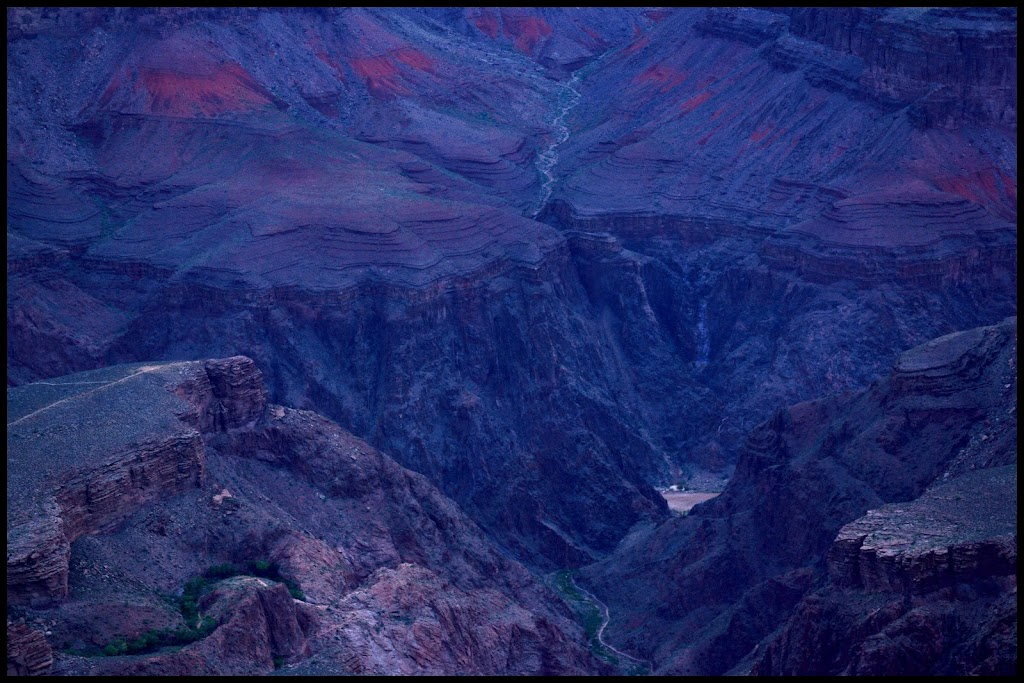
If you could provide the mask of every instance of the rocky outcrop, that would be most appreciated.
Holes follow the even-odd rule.
[[[846,8],[831,11],[820,8],[794,8],[780,11],[788,15],[790,32],[796,35],[862,59],[866,68],[860,82],[876,96],[904,103],[918,101],[924,124],[953,127],[969,123],[992,123],[1016,126],[1016,89],[1012,82],[1016,71],[1016,12],[1009,8],[977,8],[956,10],[951,8]]]
[[[971,471],[935,485],[915,501],[886,505],[843,527],[828,554],[829,584],[803,599],[781,631],[755,656],[751,671],[760,675],[895,675],[912,671],[937,675],[1009,675],[1016,671],[1016,465]]]
[[[204,363],[160,364],[86,373],[8,391],[8,449],[9,453],[8,498],[8,601],[15,602],[58,600],[68,595],[70,544],[83,535],[109,531],[146,504],[200,485],[204,475],[203,434],[241,426],[261,415],[267,402],[260,374],[250,359],[238,357]],[[137,416],[126,428],[113,428],[124,417],[118,412],[136,404],[139,393],[160,382],[169,383],[173,395],[157,391],[153,410]]]
[[[332,671],[355,675],[383,675],[439,674],[450,670],[479,675],[501,670],[513,675],[568,675],[578,670],[573,662],[551,645],[552,639],[560,639],[556,625],[544,619],[535,619],[498,592],[473,596],[462,591],[437,574],[405,562],[396,567],[379,569],[365,587],[355,591],[345,599],[345,618],[328,626],[321,634],[321,640],[329,642],[324,651],[291,670],[295,675],[310,675]]]
[[[842,588],[861,588],[866,592],[893,592],[919,595],[996,576],[1009,576],[1016,572],[1016,471],[998,469],[972,473],[935,487],[911,504],[893,504],[871,511],[865,517],[842,527],[829,554],[830,579]]]
[[[583,575],[617,618],[605,634],[612,642],[654,659],[656,670],[668,673],[905,673],[916,667],[934,673],[996,672],[1016,663],[1007,644],[1017,637],[1009,627],[1016,577],[1016,318],[997,325],[948,335],[902,354],[891,375],[867,389],[788,408],[754,430],[724,494],[691,510],[688,516],[635,535],[612,557],[585,570]],[[810,592],[828,581],[830,588]]]
[[[44,634],[22,622],[12,622],[8,619],[7,628],[7,676],[23,676],[46,675],[50,673],[53,661],[52,649]]]
[[[193,406],[194,412],[178,416],[194,426],[203,434],[211,434],[249,425],[262,416],[267,404],[267,393],[262,376],[252,360],[243,355],[230,358],[205,361],[202,366],[203,373],[196,372],[185,378],[174,390],[175,394]]]
[[[259,674],[297,665],[328,673],[579,673],[598,670],[566,608],[521,566],[507,559],[459,509],[425,480],[318,415],[267,404],[260,373],[246,356],[214,360],[117,366],[9,390],[9,451],[13,467],[9,478],[8,601],[33,622],[45,616],[50,641],[60,650],[55,671],[62,674],[144,675]],[[152,638],[154,633],[185,633],[185,647],[127,656],[124,643]],[[169,608],[164,595],[179,594],[189,580],[196,612]],[[69,439],[80,446],[72,456],[41,467],[39,453],[60,452]],[[25,645],[9,651],[9,661],[31,662]],[[276,579],[247,574],[254,565]]]
[[[292,664],[309,656],[310,650],[306,630],[312,630],[315,623],[302,613],[303,605],[292,599],[284,585],[252,577],[225,580],[212,592],[204,597],[201,605],[204,615],[217,620],[219,625],[211,635],[199,642],[173,653],[159,653],[149,657],[117,657],[99,661],[89,672],[94,675],[155,675],[159,676],[232,675],[260,675],[286,664]]]

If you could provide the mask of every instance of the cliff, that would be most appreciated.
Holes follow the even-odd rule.
[[[50,671],[53,661],[52,649],[43,633],[27,626],[22,622],[13,623],[8,619],[7,628],[7,676],[47,675]]]
[[[598,670],[566,608],[521,566],[508,560],[454,504],[427,482],[319,415],[268,404],[261,374],[249,358],[117,366],[9,389],[8,611],[21,615],[8,646],[9,669],[19,673],[45,670],[45,654],[53,647],[55,674],[261,674],[282,666],[308,666],[329,673],[578,673]],[[183,649],[138,645],[171,633],[186,639]],[[191,596],[194,612],[169,608],[163,595]],[[45,634],[30,627],[45,624]]]
[[[253,492],[282,487],[327,516],[390,505],[366,485],[380,475],[454,500],[498,547],[539,571],[583,566],[610,556],[622,540],[666,571],[664,577],[618,550],[628,581],[601,579],[629,619],[608,629],[649,652],[662,671],[727,671],[824,581],[824,558],[839,529],[873,509],[919,496],[950,449],[944,440],[992,411],[989,390],[964,388],[988,357],[908,361],[886,380],[902,351],[959,330],[991,325],[1016,313],[1016,10],[986,8],[563,8],[8,8],[8,385],[37,397],[13,420],[16,484],[9,479],[10,595],[29,609],[60,603],[62,649],[99,648],[129,628],[186,626],[151,597],[75,603],[75,586],[104,595],[129,572],[92,542],[142,525],[157,537],[190,539],[137,584],[173,592],[213,564],[288,557],[272,523],[245,507],[269,504]],[[446,671],[480,662],[480,672],[583,669],[560,621],[508,586],[482,597],[492,551],[464,556],[468,580],[451,574],[441,540],[416,548],[416,533],[441,527],[489,548],[456,511],[410,519],[396,508],[369,559],[335,564],[341,529],[307,526],[307,512],[274,498],[287,532],[331,540],[323,547],[292,540],[305,559],[344,577],[344,589],[309,570],[302,580],[347,604],[345,621],[254,606],[277,602],[254,584],[229,594],[255,625],[250,659],[231,660],[212,634],[188,653],[132,666],[174,673],[214,660],[218,671],[253,672],[303,649],[295,637],[275,651],[272,623],[298,624],[311,648],[310,672]],[[738,487],[685,522],[673,519],[652,486],[684,482],[692,474],[728,475],[736,467]],[[177,372],[188,369],[172,394],[155,394],[152,414],[111,433],[123,414],[102,401]],[[371,472],[349,456],[375,448],[428,479],[441,493],[392,464]],[[241,354],[253,364],[200,370],[177,360]],[[126,554],[162,546],[140,532],[118,546]],[[49,421],[48,405],[83,410],[67,424]],[[497,614],[516,627],[468,633]],[[266,412],[266,401],[316,411],[331,423],[302,411]],[[803,523],[804,510],[822,508],[816,490],[832,492],[819,516]],[[101,665],[60,656],[61,665],[85,672]],[[78,645],[69,634],[86,626],[97,633]],[[120,375],[97,369],[117,363],[138,364]],[[195,535],[239,522],[238,533]],[[977,346],[970,335],[939,347]],[[660,600],[663,583],[687,588]],[[754,496],[779,486],[780,501]]]
[[[1016,320],[949,335],[903,353],[890,376],[864,390],[785,408],[752,432],[732,480],[722,495],[693,509],[688,516],[633,535],[613,556],[584,570],[583,576],[615,615],[607,634],[611,642],[653,659],[657,671],[665,673],[860,674],[1003,672],[1015,667],[1015,629],[1010,627],[1016,577]]]
[[[580,290],[572,278],[565,241],[554,229],[521,216],[539,190],[533,159],[556,86],[533,59],[557,65],[606,48],[649,22],[640,12],[506,11],[373,10],[307,11],[110,10],[66,11],[22,9],[9,11],[12,108],[9,186],[9,385],[118,362],[249,354],[266,374],[273,399],[328,414],[431,478],[519,556],[546,567],[590,561],[609,549],[634,522],[667,514],[658,496],[614,453],[634,449],[649,472],[661,461],[652,445],[616,413],[613,384],[591,369],[580,387],[566,381],[557,358],[585,369],[605,348],[578,336]],[[592,488],[609,501],[609,515],[596,520],[571,499],[554,506],[558,492]],[[568,462],[583,422],[607,426],[575,459],[594,463],[585,469]],[[573,303],[562,303],[546,281],[564,276]],[[459,358],[438,358],[437,348],[462,346]],[[572,415],[540,427],[562,405]],[[527,353],[539,359],[533,368],[517,367]],[[284,62],[265,61],[268,43]],[[391,360],[406,367],[377,372]],[[549,46],[552,26],[561,36]]]
[[[729,474],[751,429],[781,406],[864,385],[884,374],[901,351],[952,331],[992,323],[1016,312],[1016,190],[1014,14],[984,9],[815,13],[811,11],[590,9],[58,10],[9,10],[8,385],[15,385],[115,363],[247,354],[266,376],[270,400],[320,412],[429,478],[514,555],[544,570],[589,563],[609,553],[634,525],[664,519],[668,512],[649,485],[677,483],[692,469]],[[592,500],[602,500],[604,515],[590,514]]]
[[[884,505],[840,529],[828,556],[829,573],[827,585],[804,598],[781,630],[754,659],[751,672],[760,675],[894,675],[910,673],[940,675],[1012,675],[1016,670],[1017,479],[1015,465],[972,471],[951,479],[943,479],[912,502]]]

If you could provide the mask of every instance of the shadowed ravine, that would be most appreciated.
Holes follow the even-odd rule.
[[[1015,8],[436,8],[13,8],[8,8],[7,288],[9,669],[19,673],[310,674],[601,674],[630,651],[657,674],[987,674],[1016,669],[1014,498],[1017,263],[1017,18]],[[540,577],[572,571],[594,596],[563,580],[584,613],[582,626]],[[271,563],[306,596],[296,602],[284,588],[227,570]],[[675,516],[657,488],[725,492]],[[161,598],[204,576],[231,575],[192,593],[187,615]],[[888,534],[905,523],[938,536],[935,545]],[[953,500],[983,492],[990,522]],[[177,651],[148,649],[201,636]]]

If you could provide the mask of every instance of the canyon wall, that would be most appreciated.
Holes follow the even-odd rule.
[[[455,505],[428,482],[317,414],[268,404],[260,372],[248,357],[109,367],[9,389],[8,558],[8,668],[13,673],[53,672],[68,675],[165,675],[264,674],[286,665],[295,673],[438,674],[574,674],[604,671],[586,649],[582,633],[560,601],[522,566],[507,558]],[[191,633],[187,610],[168,606],[166,595],[180,596],[203,575],[209,589],[194,596],[195,619],[206,629],[180,647],[138,654],[115,647],[159,632]]]
[[[695,507],[689,514],[633,535],[610,557],[584,570],[582,576],[615,616],[606,634],[611,642],[653,660],[656,672],[678,674],[893,674],[915,670],[935,673],[1004,672],[1015,666],[1015,642],[1016,528],[1016,318],[997,325],[944,336],[903,354],[890,375],[865,389],[785,408],[751,433],[732,480],[721,496]]]
[[[922,522],[945,502],[989,492],[1005,504],[1015,456],[1015,324],[999,322],[1016,314],[1016,10],[1001,8],[575,8],[102,9],[8,8],[8,449],[16,455],[8,481],[9,601],[30,620],[9,612],[9,670],[45,670],[43,604],[61,605],[49,640],[77,651],[182,621],[155,598],[215,564],[273,558],[312,600],[289,603],[275,583],[243,576],[221,584],[204,605],[220,627],[180,652],[137,659],[55,656],[60,673],[268,673],[279,660],[301,673],[600,673],[562,609],[510,555],[537,571],[586,566],[580,578],[612,608],[608,639],[652,661],[657,673],[999,673],[1015,665],[1008,516],[986,525],[951,501],[939,529]],[[726,493],[679,520],[650,486],[707,479],[733,476]],[[904,525],[934,534],[934,548],[892,535]]]
[[[1016,185],[1014,20],[1003,10],[840,11],[826,19],[809,10],[550,10],[125,11],[9,11],[8,384],[13,385],[114,363],[247,354],[266,375],[271,400],[322,412],[427,476],[514,554],[544,569],[584,564],[608,553],[635,523],[663,519],[668,512],[648,485],[680,482],[695,470],[731,471],[749,430],[782,405],[864,385],[886,371],[900,351],[942,334],[997,321],[1016,312]],[[537,159],[551,153],[551,201],[530,221],[544,190]],[[942,114],[950,91],[967,104]],[[566,93],[568,71],[575,72],[578,98]],[[554,148],[556,119],[569,136]]]

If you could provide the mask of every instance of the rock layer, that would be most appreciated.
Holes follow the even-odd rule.
[[[999,325],[949,335],[902,354],[891,375],[867,389],[786,408],[751,433],[735,475],[722,495],[691,510],[688,516],[632,536],[614,555],[583,572],[596,593],[617,616],[606,633],[613,643],[653,658],[657,671],[668,673],[850,673],[884,675],[920,670],[936,673],[999,672],[1015,667],[1015,630],[1010,628],[1016,578],[1016,318]]]
[[[7,622],[7,676],[18,676],[46,675],[50,673],[53,661],[52,650],[44,634],[37,630],[31,628],[22,622]]]
[[[1016,13],[984,9],[867,10],[635,9],[216,9],[62,10],[9,9],[8,150],[8,383],[15,385],[112,363],[248,354],[265,374],[272,401],[320,411],[429,478],[515,555],[545,569],[588,563],[611,551],[635,524],[663,519],[668,513],[649,485],[681,482],[691,468],[731,469],[751,428],[785,405],[864,385],[885,373],[900,351],[954,330],[992,323],[1016,312]]]
[[[425,483],[369,451],[310,413],[263,412],[266,400],[318,410],[425,476],[451,496],[506,550],[544,570],[589,563],[610,553],[632,529],[666,519],[667,509],[649,485],[682,482],[691,468],[737,469],[737,491],[649,534],[631,535],[627,546],[655,564],[636,567],[625,549],[614,556],[629,580],[602,565],[592,581],[629,615],[619,631],[633,644],[657,635],[651,655],[663,672],[726,671],[824,580],[823,557],[842,525],[885,503],[919,496],[951,453],[943,435],[969,433],[991,409],[985,341],[963,336],[902,360],[894,376],[860,397],[803,403],[814,396],[850,391],[884,375],[904,348],[1016,314],[1016,12],[1004,9],[530,9],[13,8],[8,10],[8,385],[17,385],[116,363],[247,354],[267,378],[266,391],[238,361],[192,368],[149,412],[166,422],[130,421],[110,444],[100,439],[79,454],[70,434],[99,435],[127,411],[99,400],[172,371],[78,378],[97,400],[66,431],[42,419],[80,385],[31,389],[39,400],[12,417],[15,486],[8,482],[10,596],[27,603],[65,597],[59,639],[68,647],[73,625],[91,624],[94,647],[143,622],[178,624],[146,591],[130,609],[105,591],[135,570],[105,559],[90,533],[111,533],[124,553],[163,552],[129,517],[174,548],[140,584],[175,591],[202,565],[272,553],[319,599],[346,603],[345,618],[297,609],[295,621],[315,652],[310,672],[443,672],[476,661],[479,673],[583,670],[559,617],[539,608],[527,578],[496,587],[484,579],[494,570],[519,576]],[[371,491],[379,475],[437,503],[409,517]],[[255,663],[221,662],[237,672],[273,661],[269,635],[248,642]],[[343,514],[374,530],[373,543],[323,521]],[[304,511],[253,492],[280,487],[306,503]],[[464,633],[492,613],[511,627]],[[282,527],[249,509],[260,504],[293,521]],[[958,476],[978,453],[970,447],[947,470]],[[812,490],[834,493],[808,524],[798,519],[821,504]],[[384,505],[388,525],[355,513]],[[445,546],[476,547],[453,561]],[[892,395],[904,413],[872,402]],[[75,586],[104,598],[76,601]],[[797,667],[797,653],[769,664]],[[100,666],[66,658],[68,670]],[[775,486],[784,502],[757,497]],[[249,595],[247,613],[266,629]],[[104,661],[111,672],[137,663]]]
[[[291,664],[310,656],[310,647],[299,620],[308,623],[308,618],[301,613],[301,604],[294,601],[283,584],[269,582],[252,576],[224,581],[213,592],[203,598],[203,612],[219,622],[217,630],[201,642],[173,653],[127,659],[123,658],[97,662],[89,672],[94,675],[156,675],[160,676],[229,675],[261,675],[275,668],[275,659]]]
[[[267,403],[261,375],[249,358],[110,367],[9,390],[9,450],[8,603],[31,623],[44,620],[58,653],[55,671],[63,674],[260,675],[281,666],[305,667],[319,673],[546,674],[599,671],[567,609],[523,567],[507,559],[457,507],[426,481],[320,416]],[[212,633],[178,650],[132,656],[95,656],[118,639],[132,641],[155,629],[183,629],[183,619],[163,598],[212,567],[239,566],[242,575],[218,581],[196,601],[199,617],[212,623]],[[9,638],[8,659],[19,672],[44,666],[35,640],[48,641],[33,630],[23,638]],[[274,567],[293,584],[245,574],[253,562]],[[68,443],[79,444],[73,455],[40,465],[43,453],[61,453]],[[42,529],[52,531],[52,543],[41,538]]]
[[[780,633],[756,656],[751,672],[762,675],[897,674],[902,673],[1012,675],[1016,667],[1016,465],[977,470],[940,482],[915,501],[886,505],[841,528],[828,555],[829,584],[802,600]]]
[[[259,416],[267,404],[260,374],[250,359],[239,357],[221,361],[137,366],[82,373],[53,381],[8,391],[8,602],[59,600],[67,596],[70,544],[83,535],[112,530],[140,506],[200,485],[203,478],[203,443],[200,432],[188,427],[189,423],[206,431],[242,426]],[[154,409],[134,416],[125,429],[113,426],[130,418],[119,411],[138,410],[137,395],[162,382],[174,383],[181,401],[157,391]]]

